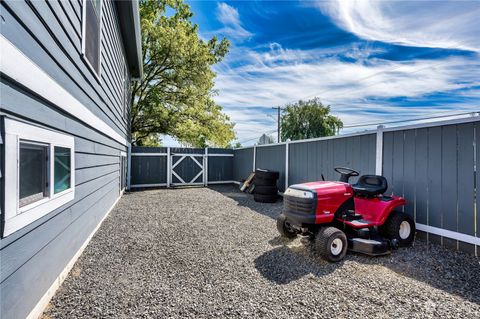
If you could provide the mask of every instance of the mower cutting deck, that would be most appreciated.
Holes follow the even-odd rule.
[[[334,169],[341,175],[339,182],[323,181],[292,185],[284,192],[284,208],[277,220],[277,228],[281,235],[288,238],[293,238],[299,235],[309,236],[314,241],[314,245],[324,258],[330,261],[339,261],[343,259],[348,248],[352,251],[373,255],[384,255],[401,246],[407,246],[413,242],[415,231],[415,223],[409,215],[398,210],[407,203],[404,198],[397,196],[385,196],[384,193],[388,187],[387,181],[383,176],[371,175],[362,175],[356,184],[352,185],[348,183],[350,177],[360,175],[357,171],[347,168],[338,167]]]

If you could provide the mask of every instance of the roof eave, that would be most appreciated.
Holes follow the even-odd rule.
[[[141,32],[138,0],[127,0],[123,1],[114,1],[117,11],[122,38],[130,73],[132,78],[139,79],[143,77],[143,68],[141,38]]]

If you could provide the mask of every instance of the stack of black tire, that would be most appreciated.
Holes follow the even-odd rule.
[[[254,199],[256,202],[269,203],[275,203],[278,198],[278,192],[277,181],[279,177],[279,172],[266,170],[262,169],[255,169],[255,175],[253,181],[254,188],[253,191]]]

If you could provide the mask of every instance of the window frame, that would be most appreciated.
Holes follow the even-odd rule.
[[[68,135],[16,120],[5,118],[4,122],[5,132],[5,197],[5,204],[4,225],[3,238],[21,229],[65,204],[73,200],[75,196],[75,153],[74,140],[73,136]],[[48,184],[46,197],[37,201],[30,203],[20,207],[20,181],[19,177],[20,173],[20,143],[42,144],[47,146],[47,151],[48,157],[46,163],[46,179]],[[54,152],[55,146],[62,147],[70,149],[70,188],[58,193],[54,193]]]
[[[19,145],[19,151],[18,155],[19,159],[18,177],[18,181],[20,181],[20,154],[21,144],[25,144],[31,147],[36,148],[34,147],[41,148],[39,147],[45,148],[46,157],[44,163],[47,167],[44,167],[44,172],[41,173],[46,175],[42,177],[44,178],[45,185],[43,185],[43,195],[40,199],[31,201],[25,204],[22,204],[22,200],[19,193],[19,212],[23,209],[28,206],[41,201],[48,197],[44,195],[49,194],[48,180],[49,172],[49,161],[50,159],[48,155],[49,149],[49,145],[44,143],[40,143],[27,140],[20,139],[18,143]],[[18,189],[20,190],[20,185],[18,185]],[[32,197],[32,195],[28,197]],[[33,194],[36,195],[38,194]]]
[[[103,0],[99,0],[100,5],[99,12],[99,43],[98,47],[99,61],[99,69],[97,74],[97,72],[86,56],[85,52],[85,48],[86,18],[86,2],[91,0],[82,0],[82,18],[81,47],[81,55],[82,59],[86,64],[95,77],[98,82],[101,82],[102,57],[102,28],[103,22],[102,24],[103,12]]]
[[[72,188],[71,182],[72,172],[71,168],[72,158],[72,153],[70,148],[65,147],[57,145],[53,145],[55,146],[52,146],[53,152],[52,151],[53,156],[52,158],[54,170],[53,173],[53,180],[52,178],[53,183],[51,186],[53,189],[53,194],[56,195],[61,193]],[[68,168],[69,182],[69,187],[63,190],[57,192],[56,189],[56,177],[55,172],[56,174],[55,167],[56,162],[55,164],[57,154],[56,151],[57,147],[59,149],[63,149],[68,150],[68,152],[69,160],[70,164]]]

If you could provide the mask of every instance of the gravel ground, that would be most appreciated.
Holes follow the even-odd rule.
[[[433,246],[417,241],[414,248],[402,249],[389,256],[373,258],[350,253],[342,263],[330,264],[317,257],[303,240],[284,241],[278,237],[274,219],[280,211],[282,204],[259,204],[233,186],[221,186],[210,188],[193,188],[143,191],[126,194],[103,224],[54,297],[43,318],[238,318],[242,317],[255,318],[348,318],[480,318],[480,271],[479,258]]]

